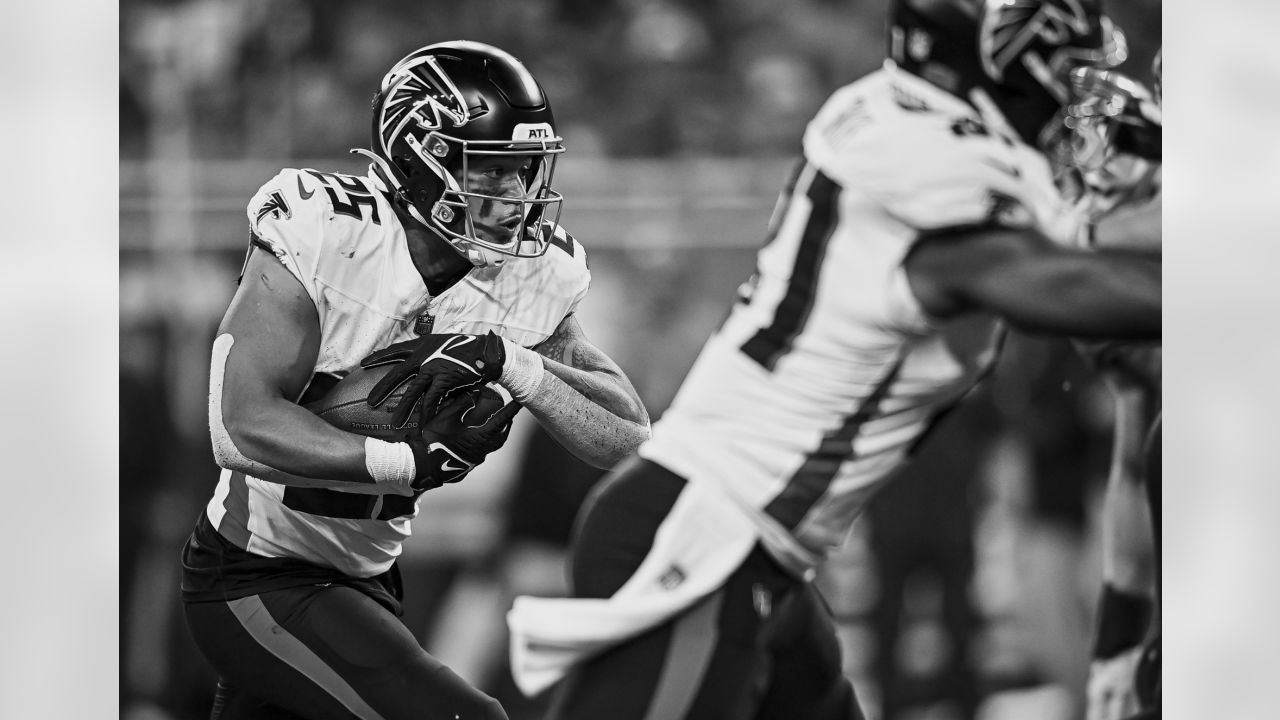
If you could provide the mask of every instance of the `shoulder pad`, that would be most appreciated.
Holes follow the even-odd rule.
[[[980,120],[945,109],[902,104],[889,87],[873,94],[873,88],[863,93],[837,94],[808,127],[804,140],[806,158],[843,187],[856,188],[878,202],[891,215],[913,228],[927,229],[998,222],[1018,226],[1033,223],[1032,214],[1022,207],[1022,175],[1004,140],[989,132]]]
[[[265,225],[286,223],[305,224],[312,220],[336,216],[347,216],[357,220],[380,224],[382,220],[375,197],[376,189],[363,177],[305,169],[286,168],[262,186],[248,204],[247,211],[248,219],[255,233],[261,235]]]
[[[556,253],[563,253],[585,268],[589,268],[585,247],[570,234],[562,224],[554,224],[549,221],[543,221],[542,228],[544,232],[551,231],[548,241],[550,246],[547,250],[547,254]]]
[[[553,230],[549,240],[550,246],[540,260],[554,268],[553,275],[560,279],[556,282],[572,297],[567,315],[573,313],[589,290],[591,282],[591,275],[585,247],[579,242],[561,225],[552,226],[550,222],[544,221],[543,226],[544,230]]]

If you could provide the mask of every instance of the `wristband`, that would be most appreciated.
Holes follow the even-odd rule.
[[[538,353],[520,346],[502,337],[506,357],[498,382],[508,389],[516,401],[523,402],[536,390],[542,379],[545,372],[541,357]]]
[[[1116,588],[1109,583],[1104,583],[1098,605],[1097,633],[1094,641],[1093,658],[1101,660],[1110,659],[1140,644],[1145,637],[1153,609],[1153,601],[1145,596],[1129,593]]]
[[[409,490],[416,475],[416,465],[412,448],[408,443],[400,442],[392,443],[368,436],[365,441],[365,467],[376,484],[393,486],[398,489]]]

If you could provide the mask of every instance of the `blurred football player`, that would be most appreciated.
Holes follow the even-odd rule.
[[[1073,66],[1111,66],[1126,55],[1121,34],[1090,0],[900,0],[892,4],[886,66],[835,92],[804,132],[803,159],[784,190],[752,278],[744,284],[729,317],[707,343],[675,399],[637,455],[600,483],[579,519],[570,566],[574,599],[518,598],[510,613],[513,671],[524,692],[537,692],[561,680],[549,715],[557,720],[863,718],[846,677],[830,613],[811,581],[822,559],[844,540],[869,498],[905,461],[927,432],[989,372],[1007,329],[1095,338],[1157,339],[1160,335],[1160,266],[1148,258],[1078,249],[1081,215],[1059,192],[1042,141],[1056,136]]]
[[[561,198],[550,185],[561,142],[544,89],[515,57],[487,44],[459,41],[426,46],[401,59],[384,77],[373,102],[372,149],[367,177],[287,168],[263,185],[247,206],[252,241],[240,283],[213,342],[209,419],[220,479],[183,552],[183,598],[190,632],[220,677],[213,718],[505,719],[498,702],[475,689],[423,650],[400,620],[400,582],[396,562],[422,492],[460,479],[502,445],[515,410],[526,407],[569,451],[602,468],[633,451],[649,435],[647,415],[629,381],[611,360],[586,340],[575,315],[591,281],[583,247],[558,224]],[[370,398],[401,426],[420,422],[405,442],[390,442],[340,431],[303,407],[363,363],[366,367],[395,363]],[[447,390],[497,382],[514,400],[484,420],[449,424],[472,406],[465,395]],[[425,392],[434,397],[416,417],[410,411]],[[410,388],[397,404],[386,399],[400,385]]]
[[[1159,462],[1159,427],[1162,371],[1160,345],[1107,342],[1080,345],[1112,390],[1115,402],[1113,454],[1103,514],[1103,586],[1099,598],[1088,692],[1087,720],[1118,720],[1159,717]],[[1085,202],[1093,207],[1094,246],[1160,253],[1161,244],[1159,176],[1161,158],[1160,53],[1153,66],[1157,89],[1154,95],[1134,80],[1114,72],[1082,67],[1072,73],[1075,100],[1068,108],[1068,123],[1074,135],[1071,163],[1083,178]]]

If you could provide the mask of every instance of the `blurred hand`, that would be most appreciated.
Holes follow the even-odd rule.
[[[1087,689],[1087,720],[1123,720],[1139,710],[1139,704],[1135,689],[1135,671],[1143,647],[1138,646],[1107,660],[1092,660]]]

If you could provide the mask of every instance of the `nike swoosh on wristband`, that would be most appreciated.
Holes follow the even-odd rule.
[[[308,191],[301,182],[301,177],[296,177],[299,193],[301,199],[306,200],[313,196],[315,191]]]

